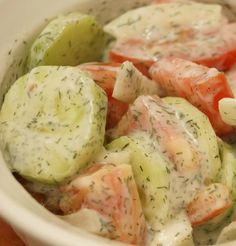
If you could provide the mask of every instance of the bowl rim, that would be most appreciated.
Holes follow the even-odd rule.
[[[121,243],[104,238],[99,237],[78,228],[75,228],[79,230],[68,231],[63,228],[48,222],[45,218],[41,218],[38,214],[26,208],[22,205],[18,203],[16,204],[13,198],[5,193],[4,191],[0,190],[0,199],[1,203],[0,208],[0,212],[1,216],[11,224],[17,231],[20,230],[19,237],[22,232],[31,235],[35,239],[43,243],[51,245],[64,246],[75,246],[75,242],[83,243],[84,245],[99,246],[107,245],[111,245],[111,241],[115,245],[126,245]],[[37,230],[33,230],[29,225],[28,220],[33,225],[37,225]],[[33,198],[28,194],[31,200]],[[61,220],[62,223],[67,223],[65,222]],[[22,239],[24,240],[24,234]],[[24,223],[21,221],[24,220]]]
[[[20,236],[24,239],[24,235],[27,239],[27,235],[31,236],[37,241],[46,245],[67,246],[75,246],[75,243],[91,246],[120,245],[126,245],[116,241],[103,238],[97,236],[87,232],[81,229],[76,230],[70,225],[71,231],[65,229],[52,223],[49,223],[45,218],[41,218],[37,213],[30,210],[20,203],[16,203],[15,199],[11,196],[3,189],[0,186],[0,215],[12,225]],[[236,241],[222,244],[219,245],[223,246],[234,246],[236,243]],[[0,0],[0,6],[6,2],[13,3],[15,0]],[[0,165],[5,163],[0,152]],[[37,202],[25,191],[30,199],[34,200],[35,204]],[[31,223],[33,225],[37,225],[37,229],[30,227]],[[10,177],[10,178],[15,179],[8,169]],[[58,218],[61,223],[67,223],[63,221]],[[86,0],[81,0],[81,2],[86,2]],[[7,68],[5,64],[3,68]],[[31,2],[29,0],[25,2]],[[24,223],[21,223],[23,219]]]

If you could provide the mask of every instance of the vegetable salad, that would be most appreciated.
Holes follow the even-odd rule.
[[[174,246],[209,245],[234,240],[236,228],[235,204],[236,194],[236,153],[234,141],[236,121],[235,77],[236,71],[236,23],[230,21],[222,10],[222,6],[215,4],[207,4],[183,0],[154,0],[149,5],[128,11],[102,27],[94,17],[78,12],[61,15],[52,20],[37,37],[29,50],[24,75],[15,82],[6,93],[0,113],[0,146],[8,166],[17,179],[31,194],[36,200],[61,219],[97,235],[129,244],[151,246],[169,245]]]

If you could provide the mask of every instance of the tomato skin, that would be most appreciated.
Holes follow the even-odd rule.
[[[233,92],[235,98],[236,96],[236,63],[232,68],[225,73],[226,76],[229,84]]]
[[[222,121],[219,112],[218,104],[219,100],[225,97],[232,98],[233,94],[223,73],[220,72],[213,68],[212,69],[178,58],[162,58],[152,66],[150,70],[151,77],[155,80],[168,96],[182,96],[208,116],[215,130],[218,135],[225,135],[234,131],[234,129]]]
[[[129,106],[128,104],[120,101],[114,98],[110,97],[109,96],[108,103],[108,111],[107,126],[106,124],[107,129],[109,129],[115,127],[122,117],[127,111]]]
[[[176,169],[182,174],[197,173],[199,170],[200,164],[200,160],[198,148],[196,147],[192,138],[185,134],[185,130],[178,119],[172,116],[176,113],[156,95],[148,96],[140,96],[130,105],[129,109],[122,119],[119,122],[116,127],[109,132],[108,136],[115,140],[118,137],[128,135],[137,132],[142,131],[146,132],[152,136],[153,140],[158,142],[168,158],[174,164]],[[181,152],[181,155],[177,154]]]
[[[225,71],[231,68],[236,61],[236,23],[225,24],[221,29],[216,32],[204,35],[200,38],[188,37],[183,36],[183,38],[174,42],[160,43],[158,39],[150,41],[139,39],[134,39],[118,40],[111,49],[109,55],[110,61],[115,62],[123,62],[126,60],[133,62],[136,67],[144,74],[149,77],[148,68],[150,68],[152,64],[162,58],[167,58],[176,57],[188,60],[209,67],[214,67],[221,71]]]
[[[211,44],[209,48],[212,49],[214,48],[213,53],[211,53],[211,56],[203,58],[196,59],[196,63],[197,63],[210,67],[215,67],[219,70],[222,71],[226,71],[230,69],[236,61],[236,23],[231,23],[222,27],[216,35],[219,35],[220,37],[216,43]]]
[[[89,73],[89,74],[92,78],[106,93],[108,97],[108,104],[107,121],[106,128],[109,129],[115,126],[126,112],[128,108],[128,104],[120,101],[112,97],[115,81],[116,83],[116,78],[117,72],[122,63],[114,62],[112,63],[87,63],[79,65],[79,68]]]
[[[113,91],[114,86],[116,79],[116,74],[121,64],[119,63],[85,63],[80,65],[79,64],[79,68],[89,73],[89,74],[96,83],[106,92],[108,96],[111,96]]]
[[[200,60],[202,59],[196,61],[196,63],[209,67],[215,67],[221,71],[226,71],[230,69],[236,61],[236,47],[235,45],[235,49],[229,51],[225,53],[221,54],[216,57],[205,59]]]
[[[145,245],[146,235],[146,224],[142,210],[141,204],[136,186],[130,165],[123,164],[116,166],[108,163],[106,164],[95,164],[86,169],[83,173],[78,176],[67,185],[61,188],[63,196],[60,202],[61,209],[66,214],[70,214],[84,208],[94,210],[100,214],[101,218],[105,219],[110,228],[105,236],[111,239],[115,239],[127,243],[142,245]],[[99,232],[102,233],[104,227],[101,227]]]
[[[229,208],[232,206],[233,202],[227,187],[222,184],[218,183],[214,183],[206,187],[202,188],[195,196],[193,200],[188,204],[186,210],[189,218],[191,222],[192,226],[196,226],[204,224],[213,219],[219,215],[224,213]]]
[[[126,40],[128,41],[121,42],[121,44],[118,43],[118,45],[112,48],[109,53],[109,60],[112,62],[118,63],[122,63],[126,61],[128,61],[132,62],[139,71],[144,75],[148,77],[150,77],[149,73],[149,69],[150,67],[154,62],[154,60],[152,59],[143,59],[139,57],[134,57],[136,56],[129,55],[130,50],[132,50],[136,49],[136,46],[138,48],[143,45],[143,42],[140,40]],[[141,56],[143,55],[145,54],[141,54]]]

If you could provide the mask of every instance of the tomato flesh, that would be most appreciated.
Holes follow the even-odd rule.
[[[107,119],[106,128],[109,129],[115,126],[128,109],[128,104],[120,101],[112,97],[112,95],[116,79],[117,72],[119,68],[121,65],[121,63],[87,63],[85,64],[80,64],[79,68],[89,73],[89,74],[92,78],[106,93],[108,97],[108,106]]]
[[[212,184],[207,187],[205,187],[197,193],[192,201],[188,205],[186,209],[192,226],[196,226],[204,224],[213,219],[219,215],[225,212],[229,208],[230,208],[233,202],[227,187],[222,184],[218,183],[214,183],[216,184]]]
[[[62,188],[63,197],[61,200],[60,205],[65,214],[69,214],[77,211],[83,208],[91,209],[97,211],[106,221],[106,225],[109,225],[106,236],[111,239],[115,239],[124,242],[133,244],[144,245],[146,234],[146,225],[135,181],[132,172],[131,166],[123,164],[116,166],[109,164],[102,165],[100,164],[95,164],[86,170],[67,185]],[[100,232],[104,229],[102,226]]]
[[[172,42],[160,43],[160,39],[150,41],[138,39],[134,39],[118,40],[111,50],[109,55],[110,61],[117,62],[121,62],[128,60],[132,62],[146,75],[148,75],[147,68],[150,67],[153,63],[161,58],[170,57],[176,57],[181,58],[201,64],[210,67],[214,67],[223,71],[230,69],[236,61],[236,23],[226,24],[218,33],[203,35],[197,38],[189,38]]]
[[[151,67],[150,72],[152,77],[159,85],[168,96],[176,96],[183,97],[206,114],[215,130],[218,135],[226,135],[233,131],[233,128],[223,122],[219,113],[218,103],[220,99],[227,97],[232,99],[233,94],[223,73],[218,71],[214,68],[210,68],[190,62],[189,61],[177,58],[162,58]]]

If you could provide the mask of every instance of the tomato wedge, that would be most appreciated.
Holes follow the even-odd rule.
[[[121,63],[127,60],[132,62],[143,74],[149,77],[149,70],[150,66],[154,63],[155,59],[145,48],[146,43],[144,40],[138,39],[129,39],[127,40],[118,40],[115,45],[110,51],[109,54],[109,60],[112,62],[117,62]]]
[[[106,124],[107,129],[109,129],[115,127],[118,122],[119,122],[123,115],[127,112],[128,108],[129,105],[126,103],[120,101],[114,98],[110,97],[108,99],[108,113],[107,126]]]
[[[79,65],[79,68],[89,73],[89,74],[96,83],[106,92],[108,96],[111,96],[113,91],[114,86],[116,79],[116,75],[118,70],[121,65],[121,63],[86,63]]]
[[[140,71],[147,75],[148,75],[147,68],[151,66],[156,61],[164,57],[176,57],[188,60],[210,67],[215,67],[220,70],[229,70],[236,61],[236,23],[232,23],[230,24],[224,25],[220,31],[211,35],[203,35],[193,39],[185,39],[174,42],[161,43],[157,40],[148,41],[143,39],[124,39],[118,40],[110,51],[109,56],[110,61],[115,62],[122,62],[126,60],[132,61]]]
[[[111,239],[115,239],[124,242],[133,244],[144,245],[146,234],[146,225],[136,185],[130,165],[123,164],[116,166],[112,164],[107,164],[103,165],[99,164],[95,164],[86,170],[67,185],[62,188],[63,197],[60,203],[61,209],[66,214],[71,214],[81,209],[86,208],[94,210],[100,214],[102,219],[101,223],[100,234],[104,235]]]
[[[161,92],[157,84],[153,81],[149,79],[137,70],[137,68],[130,62],[127,61],[121,64],[119,63],[93,63],[83,64],[78,67],[83,70],[89,73],[89,74],[98,85],[104,89],[107,94],[108,98],[108,104],[107,125],[106,125],[108,129],[114,127],[128,109],[128,104],[133,102],[139,95],[154,94],[160,94]]]
[[[108,106],[107,119],[106,128],[109,129],[115,126],[128,109],[128,104],[120,101],[112,97],[112,95],[114,87],[116,80],[116,76],[120,66],[121,66],[121,63],[86,63],[80,65],[79,68],[89,73],[89,74],[92,78],[106,93],[108,97]]]
[[[235,64],[232,68],[225,73],[226,77],[231,88],[233,92],[235,98],[236,96],[236,66]]]
[[[200,156],[199,151],[194,139],[190,135],[186,134],[186,130],[175,116],[175,111],[161,100],[158,96],[141,96],[136,99],[134,103],[130,105],[128,112],[123,117],[114,129],[110,130],[109,136],[114,139],[120,136],[128,135],[140,130],[148,132],[152,136],[154,140],[158,142],[163,150],[179,172],[183,174],[188,173],[195,173],[199,171],[200,163]]]
[[[232,92],[223,73],[214,68],[210,68],[190,62],[189,61],[177,58],[162,58],[151,67],[150,71],[151,77],[155,80],[168,96],[178,96],[186,99],[208,116],[215,130],[218,135],[224,135],[233,131],[233,128],[223,122],[220,116],[218,105],[219,100],[226,97],[231,98],[233,97]]]
[[[227,211],[228,207],[229,209],[233,203],[229,191],[225,185],[218,183],[214,183],[210,185],[206,187],[205,187],[197,193],[191,203],[189,203],[186,209],[187,211],[188,216],[193,227],[194,226],[204,224]]]

